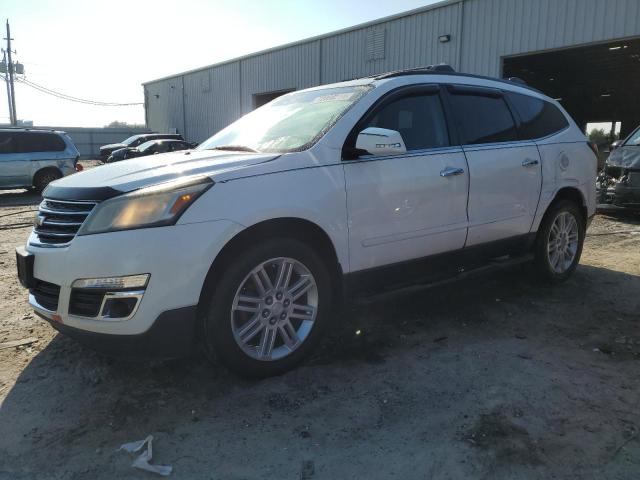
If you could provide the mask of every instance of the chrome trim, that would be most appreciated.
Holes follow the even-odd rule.
[[[51,209],[43,206],[39,206],[38,213],[41,213],[39,212],[55,215],[59,215],[63,216],[68,215],[87,215],[91,212],[89,211],[79,211],[61,210],[57,210]]]
[[[58,312],[47,309],[38,303],[33,294],[29,293],[28,296],[28,302],[31,307],[39,313],[50,319]]]
[[[115,291],[105,293],[102,300],[97,316],[92,317],[79,315],[69,314],[70,317],[81,319],[92,320],[115,322],[130,320],[136,313],[139,307],[142,298],[146,290],[135,290],[133,291],[123,291],[119,292]],[[106,301],[115,298],[136,298],[137,300],[130,314],[126,317],[120,317],[114,318],[102,315]]]
[[[135,314],[141,302],[141,300],[146,290],[136,290],[138,291],[114,292],[109,292],[104,295],[97,319],[105,321],[126,321],[131,319]],[[103,310],[107,300],[117,298],[135,298],[136,302],[130,314],[126,317],[121,317],[113,318],[106,316],[102,315]]]
[[[440,176],[442,177],[446,177],[459,175],[464,174],[464,169],[457,167],[447,167],[440,171]]]
[[[41,225],[37,225],[40,226],[50,225],[61,226],[78,226],[78,227],[82,225],[82,222],[68,222],[52,220],[43,220]]]
[[[39,248],[61,248],[70,246],[70,242],[51,244],[47,243],[43,243],[36,241],[30,241],[28,246],[31,246]]]
[[[36,240],[29,241],[29,245],[42,248],[63,248],[68,246],[75,237],[86,219],[91,213],[99,202],[95,201],[80,201],[60,200],[50,199],[45,197],[40,204],[37,212],[36,223],[33,230],[33,234]],[[64,240],[59,243],[42,240],[42,237],[54,239],[56,238]],[[67,227],[76,231],[55,231],[55,227]],[[68,209],[64,206],[75,206],[81,208],[78,210]],[[58,219],[47,218],[51,216],[63,217]],[[53,228],[49,231],[47,227]]]

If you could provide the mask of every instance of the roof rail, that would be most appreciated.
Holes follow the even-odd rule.
[[[455,70],[450,65],[443,63],[436,65],[431,65],[423,67],[419,67],[408,69],[399,70],[371,76],[371,78],[379,79],[383,79],[396,77],[406,75],[415,75],[435,73],[455,73]]]
[[[510,82],[519,84],[523,85],[527,85],[526,81],[519,77],[509,77],[505,79]]]

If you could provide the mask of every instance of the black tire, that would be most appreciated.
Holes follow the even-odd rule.
[[[205,351],[211,359],[218,360],[229,369],[243,377],[252,378],[262,378],[281,374],[294,368],[315,348],[326,331],[334,311],[334,300],[329,271],[321,256],[312,248],[301,241],[289,238],[270,238],[233,255],[233,259],[225,266],[218,276],[219,280],[204,296],[204,313],[203,324]],[[268,260],[281,257],[288,257],[300,262],[308,269],[315,279],[318,295],[317,314],[310,331],[304,341],[294,350],[282,359],[268,361],[259,360],[244,352],[235,340],[231,324],[231,313],[234,298],[244,279],[255,267]]]
[[[553,203],[546,213],[538,230],[534,250],[535,257],[534,262],[536,268],[541,278],[546,281],[552,283],[560,283],[566,281],[574,272],[580,260],[583,247],[586,229],[586,221],[582,209],[573,201],[564,199]],[[578,228],[578,243],[575,255],[571,264],[566,270],[561,273],[556,272],[551,264],[548,252],[548,244],[552,226],[560,214],[565,212],[570,214],[575,218]]]
[[[49,183],[62,177],[61,173],[59,171],[52,169],[44,170],[37,173],[34,178],[33,186],[37,192],[41,193],[45,189]]]

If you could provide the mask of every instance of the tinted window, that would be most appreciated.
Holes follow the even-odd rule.
[[[478,144],[513,141],[517,139],[515,124],[512,116],[503,98],[469,93],[460,94],[452,92],[450,97],[454,115],[458,126],[462,144]]]
[[[18,132],[15,137],[14,141],[16,142],[16,150],[20,153],[51,152],[57,152],[64,151],[66,147],[64,142],[57,134],[40,132]]]
[[[12,140],[14,134],[9,132],[0,132],[0,154],[15,153],[15,146]]]
[[[395,100],[381,108],[363,128],[370,127],[386,128],[397,131],[401,134],[406,146],[407,150],[416,150],[443,147],[449,146],[448,134],[439,95],[423,95],[418,94],[404,97]]]
[[[507,95],[515,110],[520,119],[519,135],[521,139],[532,139],[544,137],[560,131],[564,129],[569,125],[567,119],[555,105],[543,100],[525,95],[508,92]]]
[[[175,151],[187,149],[188,147],[189,146],[184,143],[178,142],[173,142],[172,145],[172,150]]]

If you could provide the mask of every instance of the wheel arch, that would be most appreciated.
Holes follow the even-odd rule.
[[[33,174],[32,179],[32,185],[35,185],[36,180],[38,176],[50,171],[55,173],[59,175],[59,178],[61,178],[65,175],[63,173],[58,167],[49,165],[50,166],[45,166],[40,168]]]
[[[340,302],[342,298],[342,288],[343,268],[339,261],[335,246],[326,231],[310,220],[294,217],[282,217],[259,222],[248,227],[235,234],[225,245],[216,256],[210,267],[201,290],[198,305],[198,313],[201,318],[205,306],[207,293],[214,289],[221,276],[221,274],[232,259],[244,249],[248,247],[258,239],[273,237],[285,237],[297,239],[311,246],[328,262],[332,283],[335,287],[335,294]]]
[[[552,201],[547,208],[547,211],[557,202],[561,200],[568,200],[572,201],[577,204],[580,208],[582,212],[585,222],[588,217],[588,213],[586,200],[584,195],[582,191],[578,188],[569,186],[566,186],[559,189],[556,193]]]

